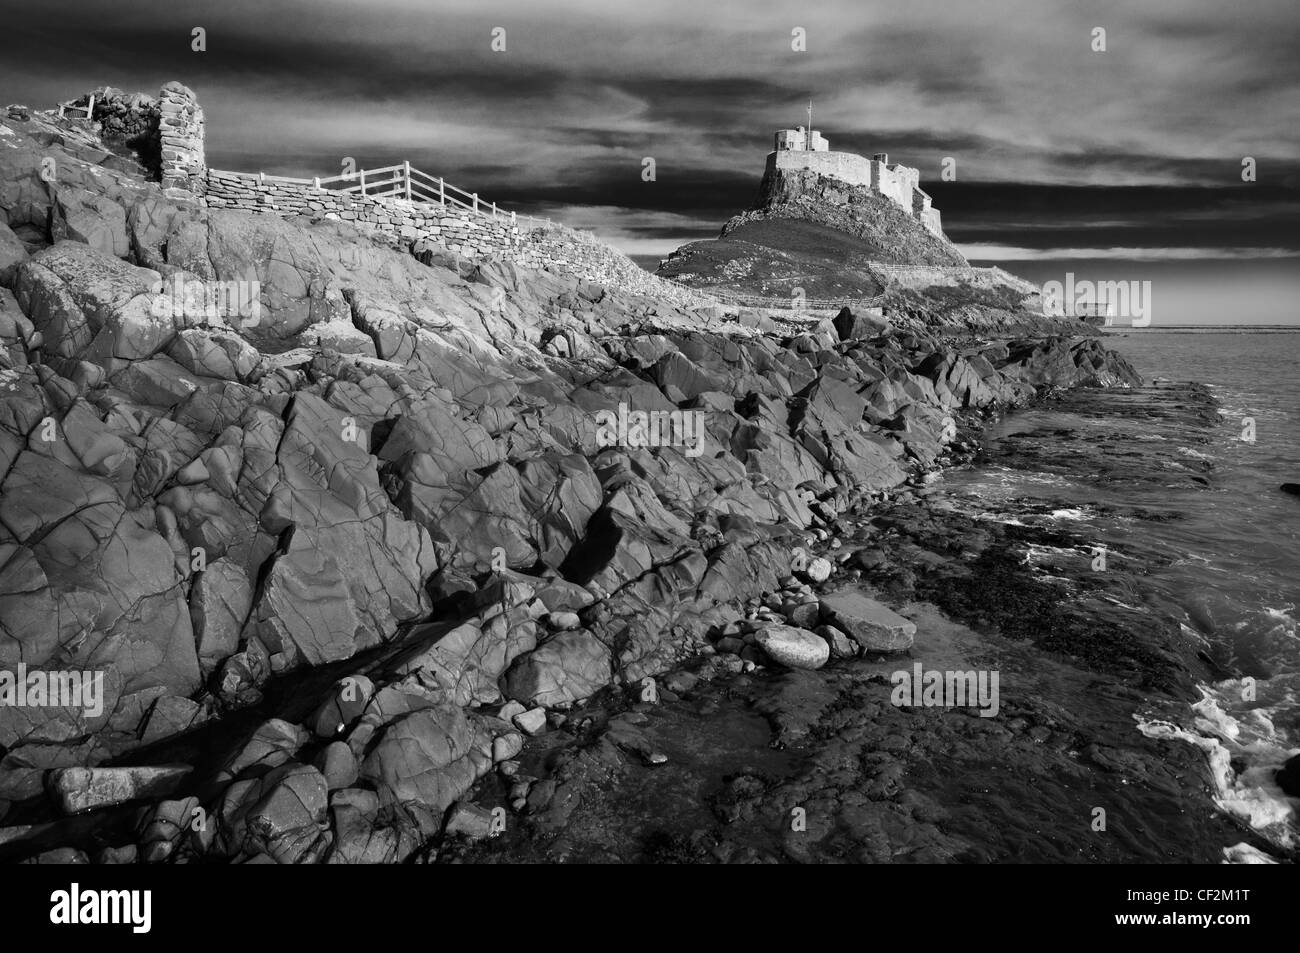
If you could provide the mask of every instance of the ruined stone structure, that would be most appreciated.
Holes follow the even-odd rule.
[[[177,82],[169,82],[160,90],[159,105],[160,114],[159,129],[161,152],[161,183],[164,189],[179,188],[201,197],[206,189],[207,175],[204,151],[204,115],[195,95],[190,89]]]
[[[931,198],[919,185],[919,170],[888,161],[888,154],[877,153],[869,159],[853,153],[831,151],[827,140],[817,131],[798,128],[777,131],[773,150],[767,160],[767,170],[792,170],[809,171],[854,185],[868,188],[889,198],[914,217],[932,234],[943,235],[939,210],[933,207]]]

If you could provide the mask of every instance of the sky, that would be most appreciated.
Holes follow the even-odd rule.
[[[441,2],[406,0],[225,0],[215,3],[78,0],[31,4],[2,0],[7,41],[0,65],[0,100],[43,108],[105,84],[149,93],[173,78],[195,89],[206,112],[208,161],[212,167],[304,176],[338,174],[345,156],[370,169],[403,160],[506,207],[590,229],[632,255],[661,257],[685,241],[713,237],[725,220],[753,202],[774,130],[802,123],[811,96],[817,126],[835,150],[890,153],[891,160],[918,167],[951,236],[970,258],[984,262],[1300,262],[1300,5],[1294,0],[955,0],[776,2],[769,0],[568,0]],[[1256,182],[1242,181],[1244,158],[1255,159]],[[206,51],[191,49],[195,27],[206,30]],[[946,156],[955,160],[955,182],[939,176]],[[646,157],[655,159],[655,181],[642,178]],[[492,49],[496,29],[504,29],[504,52]],[[1097,27],[1105,29],[1105,51],[1095,50]]]

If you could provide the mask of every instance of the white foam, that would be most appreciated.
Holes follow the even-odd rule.
[[[1191,706],[1194,727],[1190,729],[1166,721],[1135,716],[1140,731],[1148,737],[1183,741],[1200,749],[1206,754],[1215,791],[1214,802],[1221,810],[1244,821],[1271,842],[1286,850],[1294,849],[1300,839],[1299,817],[1300,799],[1289,798],[1275,782],[1275,771],[1294,753],[1284,744],[1274,726],[1270,710],[1260,707],[1245,709],[1236,718],[1227,709],[1239,704],[1254,704],[1241,701],[1247,683],[1243,680],[1226,680],[1213,686],[1198,686],[1202,699]],[[1248,766],[1239,774],[1231,767],[1234,756]],[[1224,851],[1231,862],[1259,862],[1235,859],[1232,848]]]
[[[1079,508],[1068,508],[1055,510],[1048,514],[1048,518],[1055,520],[1065,520],[1078,521],[1088,519],[1090,514],[1084,510]]]
[[[1295,610],[1295,606],[1289,603],[1285,609],[1277,609],[1268,607],[1264,607],[1265,614],[1286,624],[1291,632],[1294,633],[1299,623],[1290,613]]]
[[[1278,861],[1254,847],[1243,842],[1223,849],[1226,864],[1277,864]]]

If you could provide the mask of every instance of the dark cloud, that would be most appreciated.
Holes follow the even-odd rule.
[[[301,175],[330,174],[349,156],[365,167],[405,160],[523,213],[560,212],[625,243],[700,237],[752,202],[774,129],[799,122],[809,95],[833,148],[862,153],[881,151],[918,168],[956,240],[1032,247],[1164,244],[1297,249],[1295,189],[1300,173],[1300,18],[1293,0],[1256,0],[1240,10],[1218,0],[1058,3],[1039,0],[923,1],[884,7],[847,0],[820,3],[671,0],[656,2],[424,0],[233,0],[223,3],[70,0],[34,6],[6,19],[6,53],[0,64],[0,98],[43,107],[104,83],[149,91],[174,78],[197,89],[209,118],[209,160],[216,166]],[[1240,160],[1248,154],[1259,160],[1259,183],[1240,183]],[[508,52],[493,54],[488,43],[494,26],[508,29]],[[1108,53],[1093,53],[1089,40],[1095,24],[1107,28]],[[940,163],[957,158],[958,182],[939,182]],[[207,29],[207,52],[191,51],[190,30]],[[789,47],[793,27],[807,30],[807,53]],[[641,181],[641,160],[656,158],[657,182]]]

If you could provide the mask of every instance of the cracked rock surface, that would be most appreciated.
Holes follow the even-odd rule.
[[[888,860],[901,809],[921,826],[925,859],[952,859],[971,849],[971,837],[941,830],[943,810],[926,797],[885,809],[874,795],[895,791],[894,751],[920,751],[927,733],[837,672],[867,650],[904,650],[917,626],[881,605],[826,605],[792,575],[801,552],[841,534],[886,491],[912,498],[914,474],[952,461],[982,417],[1048,388],[1136,383],[1132,369],[1089,337],[1000,342],[971,336],[939,339],[911,316],[886,327],[845,317],[769,331],[555,273],[414,256],[338,221],[223,211],[169,197],[73,123],[37,113],[0,124],[0,669],[102,674],[102,705],[0,706],[0,822],[4,857],[166,861],[393,862],[436,856],[451,818],[456,842],[498,832],[468,801],[490,784],[549,836],[565,836],[569,817],[600,805],[586,796],[595,781],[681,757],[633,705],[588,747],[580,713],[605,696],[689,698],[700,661],[756,707],[728,713],[721,734],[753,747],[713,810],[740,818],[774,805],[838,800],[833,822],[802,852]],[[859,726],[823,754],[853,761],[850,775],[820,787],[798,780],[754,720],[766,705],[782,739],[836,734],[836,712],[853,709]],[[140,768],[180,764],[192,768],[165,794],[141,784],[100,784],[89,822],[58,807],[89,804],[64,772],[50,797],[50,774],[67,768]],[[610,445],[599,421],[621,410],[689,414],[700,424],[695,446],[663,445],[635,428]],[[844,568],[828,550],[810,579],[842,585]],[[576,343],[578,357],[558,357],[542,346],[558,327]],[[775,672],[785,681],[773,698],[746,688]],[[772,855],[768,842],[734,845],[727,857]],[[654,850],[699,852],[670,838]],[[617,854],[623,833],[599,848]]]

